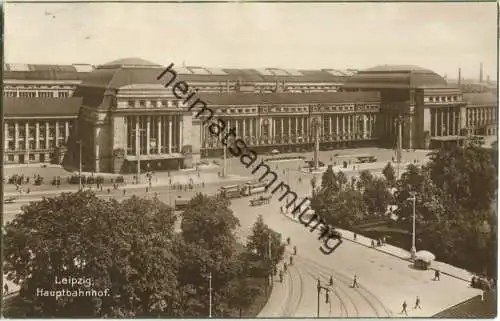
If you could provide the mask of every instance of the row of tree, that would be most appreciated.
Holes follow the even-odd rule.
[[[196,195],[183,214],[179,232],[175,229],[177,218],[174,210],[157,199],[150,200],[134,197],[122,201],[99,199],[92,192],[65,193],[55,198],[47,198],[24,207],[21,214],[5,226],[4,234],[4,271],[10,279],[21,286],[19,297],[23,304],[14,317],[200,317],[209,315],[209,276],[211,276],[213,315],[218,317],[242,315],[244,310],[251,306],[256,298],[263,295],[270,273],[282,258],[284,249],[280,235],[269,229],[260,218],[256,222],[246,248],[236,242],[235,230],[240,223],[229,208],[229,201],[221,197],[210,197],[200,194]],[[39,295],[36,290],[90,290],[81,286],[72,288],[55,283],[65,277],[90,278],[92,284],[90,288],[99,291],[109,290],[109,296],[68,296],[60,297]]]
[[[383,177],[375,177],[366,171],[360,173],[359,177],[348,180],[342,172],[335,173],[331,167],[323,174],[320,187],[313,181],[313,194],[312,207],[328,224],[349,229],[354,229],[361,224],[375,220],[388,220],[387,206],[392,203],[398,207],[395,213],[397,219],[396,226],[411,232],[413,209],[409,197],[416,196],[416,213],[417,249],[425,249],[435,253],[438,259],[481,273],[496,277],[497,237],[497,191],[498,157],[496,149],[486,149],[473,147],[451,147],[432,152],[428,163],[422,166],[410,165],[398,180],[390,163],[383,170]]]

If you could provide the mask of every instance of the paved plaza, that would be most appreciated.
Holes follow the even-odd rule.
[[[250,233],[251,227],[259,215],[263,215],[265,223],[283,235],[283,239],[291,237],[293,246],[297,246],[298,252],[293,265],[286,273],[284,283],[275,282],[270,299],[259,316],[266,317],[316,317],[317,301],[316,284],[318,277],[325,285],[331,275],[335,279],[330,298],[330,304],[325,304],[323,295],[320,304],[320,317],[404,317],[399,314],[404,299],[409,304],[408,316],[430,316],[471,297],[478,294],[478,290],[472,289],[467,285],[468,272],[450,268],[458,277],[444,275],[448,268],[442,263],[435,263],[444,272],[441,281],[432,281],[434,271],[425,271],[415,270],[407,259],[409,255],[407,251],[386,245],[383,249],[374,249],[369,247],[369,239],[359,236],[357,242],[353,242],[350,232],[342,231],[346,240],[332,255],[324,255],[319,249],[318,233],[312,233],[291,218],[279,213],[280,204],[275,195],[269,205],[249,207],[249,198],[233,199],[231,206],[241,225],[238,231],[239,238],[243,243]],[[157,194],[160,199],[169,205],[177,197],[191,197],[195,192],[214,193],[221,186],[240,181],[250,180],[250,171],[242,166],[237,159],[229,159],[228,164],[229,178],[219,178],[218,170],[200,171],[200,178],[196,172],[174,173],[169,177],[163,174],[158,176],[158,180],[153,180],[152,188],[146,192],[147,184],[127,184],[118,190],[112,190],[109,195],[106,190],[96,192],[102,197],[113,197],[119,200],[133,195],[150,196]],[[312,174],[298,170],[304,161],[294,161],[273,162],[271,166],[283,181],[288,181],[300,198],[311,193],[310,177],[321,178],[321,173]],[[330,157],[354,160],[357,154],[379,153],[377,163],[356,165],[356,169],[341,169],[336,165],[334,170],[346,170],[347,175],[355,175],[365,168],[378,173],[392,157],[393,153],[389,150],[368,150],[323,152],[320,157],[328,165]],[[77,186],[66,189],[43,191],[34,191],[29,195],[23,195],[15,204],[6,204],[4,220],[9,222],[22,205],[46,195],[75,190]],[[175,191],[170,188],[169,178],[178,183],[187,183],[192,179],[196,186],[194,191]],[[405,155],[405,160],[417,158],[419,163],[424,161],[427,153],[419,151]],[[359,277],[360,287],[353,290],[350,286],[354,273]],[[420,296],[422,303],[422,309],[412,310],[416,296]],[[7,282],[12,291],[18,288],[10,282]],[[285,259],[289,258],[291,247],[288,247]],[[127,189],[126,195],[122,194],[122,189]],[[205,182],[205,187],[200,186],[201,181]],[[13,191],[6,195],[17,193]],[[337,153],[342,155],[332,156]]]

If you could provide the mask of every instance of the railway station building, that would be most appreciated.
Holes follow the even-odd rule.
[[[197,95],[214,113],[214,117],[221,119],[255,150],[261,153],[276,149],[282,152],[312,150],[318,129],[321,150],[368,146],[395,147],[398,124],[402,126],[403,148],[427,149],[442,146],[443,142],[462,143],[471,135],[497,135],[498,98],[494,95],[486,93],[463,94],[459,89],[448,85],[445,79],[430,70],[414,66],[380,66],[366,70],[289,70],[275,68],[261,69],[229,69],[173,66],[179,78],[198,90]],[[223,145],[195,116],[196,112],[164,86],[165,79],[156,79],[166,67],[138,58],[126,58],[98,66],[84,65],[58,66],[5,64],[4,103],[5,118],[4,131],[4,163],[57,163],[78,164],[81,154],[84,170],[99,172],[135,172],[138,160],[144,170],[167,170],[193,167],[201,158],[222,155]]]

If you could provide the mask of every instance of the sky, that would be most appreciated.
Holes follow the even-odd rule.
[[[236,68],[268,68],[319,69],[323,68],[344,69],[363,69],[382,64],[394,64],[417,65],[431,69],[448,78],[456,78],[461,66],[463,78],[479,78],[479,64],[483,63],[484,74],[496,80],[497,68],[497,6],[495,2],[485,3],[252,3],[239,1],[231,3],[126,3],[109,3],[5,4],[5,60],[9,63],[55,64],[88,63],[98,65],[121,58],[138,57],[163,65],[172,63],[179,65]]]

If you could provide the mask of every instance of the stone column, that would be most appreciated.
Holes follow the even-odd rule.
[[[151,144],[150,140],[151,134],[151,116],[146,116],[146,123],[147,121],[146,130],[146,154],[150,154],[150,150]]]
[[[280,117],[280,124],[281,128],[280,126],[281,131],[280,134],[280,138],[282,139],[284,135],[284,118],[282,117]]]
[[[14,136],[15,150],[17,151],[19,148],[19,125],[17,121],[15,122],[14,123]]]
[[[169,137],[168,142],[168,154],[171,154],[172,152],[172,116],[168,116],[168,128],[169,132],[168,133]]]
[[[339,130],[339,115],[337,115],[339,114],[335,115],[336,123],[336,128],[335,130],[337,138],[338,140]]]
[[[328,118],[329,120],[329,132],[330,138],[331,140],[331,136],[333,132],[332,123],[332,117],[330,114]]]
[[[246,126],[246,120],[248,120],[244,118],[242,121],[243,133],[242,138],[245,140],[246,137],[248,136],[246,132],[247,132],[246,129],[247,129]]]
[[[9,145],[8,142],[9,125],[6,121],[5,123],[4,128],[4,150],[7,150]]]
[[[59,123],[57,120],[55,123],[55,146],[58,147],[59,147],[59,135],[60,137],[59,128]]]
[[[29,128],[29,123],[27,120],[25,123],[25,143],[26,159],[26,163],[29,163]]]
[[[48,149],[49,147],[49,122],[45,122],[45,149]]]
[[[67,143],[69,136],[69,121],[66,121],[65,124],[65,140]],[[38,123],[37,124],[38,126]]]
[[[178,117],[180,118],[179,123],[179,145],[178,143],[179,149],[179,153],[183,152],[182,151],[182,148],[184,144],[183,141],[183,127],[184,123],[183,122],[182,117]]]
[[[439,136],[438,133],[438,111],[437,109],[433,109],[434,126],[434,136]]]
[[[290,139],[291,135],[291,126],[292,128],[291,123],[291,117],[288,117],[288,139]]]
[[[158,137],[157,142],[158,150],[158,154],[161,154],[162,152],[162,131],[161,120],[161,116],[157,117],[157,125]]]

